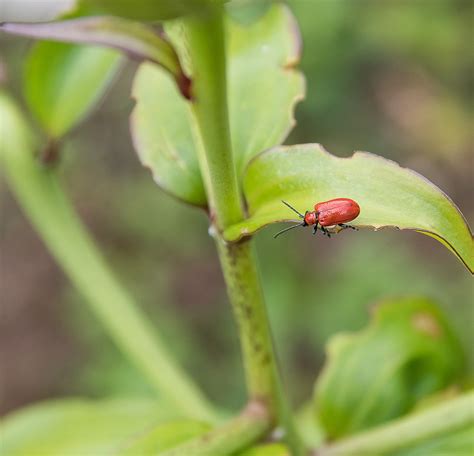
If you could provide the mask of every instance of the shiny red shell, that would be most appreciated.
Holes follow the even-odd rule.
[[[346,198],[337,198],[328,201],[315,204],[314,208],[315,210],[315,214],[320,225],[324,227],[326,226],[330,226],[348,222],[354,220],[360,213],[360,207],[354,200]]]

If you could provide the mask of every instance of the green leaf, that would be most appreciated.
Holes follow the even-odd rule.
[[[247,450],[243,452],[239,452],[237,456],[290,456],[289,449],[285,446],[281,444],[277,443],[270,444],[264,444],[256,446]]]
[[[56,22],[35,24],[23,23],[10,23],[0,24],[0,29],[8,33],[35,38],[83,44],[95,44],[116,49],[137,60],[148,60],[163,67],[175,78],[182,93],[189,98],[189,81],[183,72],[177,55],[170,43],[152,28],[144,24],[115,17],[100,17],[76,19]]]
[[[295,415],[295,422],[300,436],[308,447],[316,447],[320,446],[324,440],[324,432],[321,425],[315,418],[314,413],[314,409],[312,401],[308,401],[299,409]]]
[[[471,454],[474,447],[474,393],[471,391],[423,410],[392,421],[386,424],[333,443],[325,447],[322,453],[326,456],[354,456],[367,455],[390,456],[463,455]]]
[[[148,433],[151,427],[156,426],[156,436],[161,432],[162,439],[157,445],[160,449],[169,448],[205,431],[207,427],[194,421],[177,420],[175,414],[165,409],[158,402],[147,399],[113,399],[96,401],[77,399],[65,399],[31,406],[8,415],[1,423],[2,453],[12,456],[40,454],[51,456],[110,454],[128,447],[138,435]],[[151,451],[143,454],[153,454]],[[156,425],[161,422],[161,427]]]
[[[438,455],[466,455],[473,454],[474,446],[474,422],[471,425],[445,433],[439,435],[426,440],[423,440],[412,446],[400,450],[387,452],[385,456],[415,456]],[[474,407],[474,402],[472,406]]]
[[[428,300],[421,298],[405,298],[386,301],[376,306],[371,324],[363,332],[335,336],[329,343],[327,363],[316,385],[315,400],[318,417],[330,438],[338,438],[389,420],[402,415],[408,411],[422,398],[447,386],[458,379],[463,367],[463,355],[461,347],[438,308]]]
[[[173,195],[189,203],[202,206],[206,206],[206,197],[199,169],[191,126],[196,127],[189,107],[186,102],[179,94],[170,77],[161,69],[149,64],[143,64],[138,71],[133,86],[133,96],[137,103],[130,120],[134,146],[143,165],[151,169],[155,182],[163,189]]]
[[[359,217],[350,224],[362,227],[372,227],[376,229],[387,227],[416,230],[437,239],[455,253],[472,273],[474,267],[473,244],[472,235],[465,219],[454,203],[438,188],[424,177],[409,169],[400,167],[397,163],[366,152],[357,152],[350,158],[339,158],[328,153],[318,143],[275,148],[259,155],[248,166],[244,179],[244,192],[248,206],[249,218],[241,223],[228,228],[224,234],[229,241],[235,241],[271,223],[294,220],[295,216],[280,200],[286,200],[299,211],[312,210],[314,203],[340,197],[352,198],[359,203],[361,210]]]
[[[229,41],[228,52],[230,56],[229,101],[232,144],[238,174],[241,175],[249,160],[262,151],[282,143],[295,124],[293,113],[296,103],[304,98],[305,84],[303,75],[294,69],[300,60],[301,41],[297,24],[289,9],[283,4],[272,6],[260,20],[250,26],[229,22]]]
[[[294,125],[293,110],[295,103],[304,96],[304,78],[293,68],[299,57],[299,36],[294,18],[286,7],[280,4],[272,6],[258,22],[248,26],[227,21],[228,46],[229,100],[232,146],[239,176],[249,160],[263,150],[281,143]],[[196,124],[189,105],[179,94],[167,74],[155,66],[143,64],[138,71],[133,88],[133,95],[137,102],[131,117],[132,133],[135,147],[143,164],[151,169],[156,182],[166,191],[192,204],[206,205],[206,198],[198,163],[198,150],[201,146]],[[176,48],[181,51],[181,60],[186,63],[183,41],[176,32],[170,34]]]
[[[29,107],[50,137],[59,138],[84,118],[87,113],[99,102],[119,66],[120,55],[115,51],[93,47],[87,47],[61,43],[43,42],[34,45],[26,61],[24,87],[25,95]]]
[[[145,21],[157,21],[170,19],[189,14],[198,12],[202,13],[209,4],[211,0],[136,0],[132,1],[128,0],[79,0],[78,5],[80,13],[94,15],[105,14]]]
[[[133,456],[156,455],[158,452],[170,449],[182,443],[204,434],[210,429],[210,426],[200,422],[181,419],[163,423],[155,427],[151,432],[147,432],[146,434],[135,439],[124,450],[120,451],[120,455],[125,456]]]

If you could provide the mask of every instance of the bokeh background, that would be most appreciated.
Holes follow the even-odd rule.
[[[425,175],[449,194],[472,223],[474,216],[472,192],[473,162],[473,58],[472,37],[473,2],[452,0],[385,1],[371,0],[292,0],[288,2],[300,23],[304,46],[301,67],[307,78],[307,99],[296,108],[297,125],[286,143],[320,142],[335,155],[348,156],[355,150],[367,150],[394,160]],[[153,182],[149,171],[140,166],[129,137],[127,119],[133,105],[128,95],[136,65],[128,62],[98,109],[65,139],[61,176],[83,219],[90,228],[118,276],[135,295],[172,350],[212,399],[227,407],[236,408],[245,400],[244,381],[236,333],[212,239],[208,238],[206,214],[166,196]],[[465,348],[469,375],[474,369],[473,279],[458,260],[436,241],[416,233],[386,230],[347,232],[331,240],[296,230],[274,241],[276,225],[256,235],[264,287],[284,374],[296,405],[300,405],[311,394],[314,380],[323,363],[325,342],[337,332],[361,329],[368,320],[370,307],[385,296],[422,294],[434,298],[446,312]],[[138,373],[115,348],[38,238],[1,180],[0,281],[1,317],[0,344],[1,413],[41,399],[70,395],[95,396],[153,394]],[[0,76],[21,101],[22,65],[31,41],[0,35]]]

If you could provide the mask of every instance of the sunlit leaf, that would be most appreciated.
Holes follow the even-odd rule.
[[[463,367],[463,355],[461,347],[438,308],[428,300],[420,298],[407,298],[383,302],[375,308],[373,319],[368,328],[359,333],[338,335],[331,339],[328,348],[328,361],[316,385],[315,404],[318,417],[330,438],[339,438],[400,416],[409,411],[419,399],[445,387],[458,379]]]
[[[252,157],[263,150],[281,143],[294,124],[293,109],[296,102],[303,97],[304,89],[304,80],[301,74],[294,69],[299,57],[299,38],[297,26],[292,15],[284,5],[274,5],[255,24],[246,26],[227,20],[228,41],[229,101],[232,147],[239,175]],[[140,67],[134,82],[133,95],[138,102],[131,119],[134,144],[143,164],[151,169],[157,183],[167,191],[192,204],[205,205],[206,199],[198,165],[197,152],[200,140],[196,133],[197,127],[187,102],[182,98],[165,73],[155,66],[145,64]],[[183,42],[176,42],[176,34],[172,34],[177,49],[181,49],[181,58],[185,61]]]
[[[51,137],[58,138],[65,134],[80,121],[98,103],[116,72],[119,65],[120,55],[116,51],[94,47],[88,47],[69,44],[50,42],[41,42],[34,45],[27,59],[25,67],[24,87],[26,99],[30,108],[42,126]]]
[[[137,60],[148,60],[161,66],[172,74],[181,90],[189,98],[189,82],[183,72],[177,55],[170,43],[149,26],[141,23],[115,17],[97,16],[99,17],[77,19],[55,22],[34,24],[22,23],[10,23],[0,24],[0,29],[8,33],[34,38],[81,44],[95,44],[116,49]]]
[[[244,192],[248,206],[249,219],[226,230],[225,237],[232,241],[254,232],[268,224],[281,221],[295,220],[295,214],[280,202],[286,200],[300,211],[312,210],[315,203],[339,197],[351,198],[358,202],[361,209],[360,216],[350,224],[372,228],[392,227],[415,230],[436,238],[456,254],[472,273],[474,267],[473,240],[469,227],[456,205],[438,188],[424,177],[409,169],[400,167],[397,163],[367,152],[357,152],[350,158],[339,158],[328,153],[317,143],[276,148],[259,155],[248,166],[244,180]]]
[[[36,454],[55,456],[106,454],[116,454],[127,449],[140,435],[149,433],[152,428],[157,435],[161,432],[160,442],[156,444],[156,449],[166,449],[204,432],[208,427],[190,420],[176,420],[176,415],[152,400],[130,399],[120,399],[95,401],[76,399],[66,399],[31,406],[8,415],[1,423],[2,447],[2,454],[30,456]],[[163,426],[160,432],[159,422]]]

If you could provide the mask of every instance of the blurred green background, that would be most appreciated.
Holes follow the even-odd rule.
[[[335,155],[348,156],[355,150],[367,150],[395,160],[425,175],[449,194],[471,222],[474,217],[471,180],[473,168],[472,137],[473,98],[472,1],[433,0],[399,1],[355,0],[293,0],[288,2],[300,23],[303,42],[302,70],[307,78],[307,99],[296,108],[297,125],[286,143],[320,142]],[[66,138],[61,166],[62,177],[80,212],[121,279],[134,293],[173,351],[212,399],[234,409],[244,402],[245,392],[237,336],[212,240],[208,235],[205,213],[170,198],[153,183],[150,172],[141,167],[130,143],[127,120],[133,104],[128,95],[136,65],[128,62],[98,110]],[[437,300],[455,327],[465,348],[470,374],[474,366],[474,327],[472,278],[459,261],[435,240],[412,232],[380,231],[345,232],[334,238],[312,237],[309,231],[297,230],[275,241],[272,236],[278,227],[268,227],[256,236],[262,277],[282,367],[295,404],[299,405],[310,396],[315,378],[324,361],[324,344],[333,333],[361,328],[367,322],[371,306],[385,296],[422,294]],[[134,369],[117,351],[49,255],[1,181],[1,289],[2,327],[0,334],[2,413],[40,399],[69,395],[97,397],[118,394],[153,394]],[[21,98],[22,64],[31,41],[1,35],[0,40],[0,68],[9,88]]]

